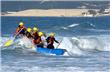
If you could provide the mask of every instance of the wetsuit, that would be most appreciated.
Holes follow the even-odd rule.
[[[47,48],[52,49],[54,49],[54,45],[53,45],[55,40],[56,43],[60,43],[53,37],[49,37],[45,40],[47,40],[47,45],[48,43]]]
[[[27,32],[26,30],[25,34],[27,37],[28,38],[33,38],[33,37],[30,32]]]
[[[38,32],[34,32],[32,35],[35,40],[39,37],[38,34]]]
[[[39,47],[43,48],[43,44],[40,36],[36,35],[34,38],[33,43],[38,47]]]

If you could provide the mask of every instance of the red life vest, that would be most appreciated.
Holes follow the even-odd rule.
[[[33,40],[33,43],[35,44],[39,44],[43,41],[41,41],[41,37],[39,36],[38,38]]]
[[[38,34],[39,33],[35,32],[32,34],[34,38],[38,38]]]
[[[19,27],[16,29],[16,33],[18,33],[20,30],[25,28],[24,25],[23,27]]]

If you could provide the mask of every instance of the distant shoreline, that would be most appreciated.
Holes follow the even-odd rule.
[[[21,16],[26,17],[30,16],[37,17],[35,16],[42,17],[94,17],[91,15],[86,15],[86,16],[81,13],[83,13],[88,11],[90,9],[50,9],[46,10],[42,9],[28,9],[30,10],[26,10],[17,12],[11,12],[1,13],[1,16]],[[106,15],[102,14],[103,15],[95,15],[95,17],[100,16],[110,16],[110,13]],[[98,9],[93,9],[96,10]]]
[[[63,17],[67,18],[78,17],[91,17],[89,16],[5,16],[1,15],[1,17],[55,17],[59,18]],[[102,15],[98,16],[91,16],[94,17],[105,17],[110,16],[110,15]]]

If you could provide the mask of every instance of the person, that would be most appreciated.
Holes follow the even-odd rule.
[[[47,46],[46,35],[44,32],[42,36],[41,35],[41,39],[43,46],[43,48],[46,48]]]
[[[47,40],[47,48],[52,49],[54,49],[54,45],[53,45],[55,40],[56,43],[60,43],[54,38],[55,34],[56,33],[51,32],[49,37],[45,40]]]
[[[38,37],[34,38],[33,42],[36,46],[37,44],[37,47],[39,47],[43,48],[43,44],[41,38],[43,34],[43,32],[38,32]]]
[[[38,29],[39,28],[35,27],[33,29],[32,35],[34,39],[37,39],[38,35]]]
[[[25,27],[23,22],[20,22],[18,28],[16,29],[16,33],[14,34],[20,35],[25,35],[26,27]],[[18,33],[19,33],[20,34],[18,34]]]
[[[31,28],[27,28],[25,32],[26,37],[30,39],[30,38],[34,38],[33,37],[31,34],[32,29]]]

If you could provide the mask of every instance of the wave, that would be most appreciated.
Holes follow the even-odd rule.
[[[65,49],[67,50],[67,54],[66,52],[65,55],[71,55],[69,56],[78,55],[83,55],[89,52],[100,51],[110,51],[110,39],[109,41],[110,36],[109,35],[105,35],[101,36],[97,35],[98,36],[85,36],[71,37],[57,37],[58,40],[62,40],[62,41],[58,48]],[[34,51],[35,53],[35,50],[31,47],[33,46],[32,41],[28,39],[25,37],[22,38],[15,41],[17,42],[13,42],[17,44],[13,44],[13,47],[19,47],[19,46],[23,48],[24,49],[25,48],[30,51]],[[58,44],[55,43],[56,44],[54,44],[56,48]],[[4,38],[3,38],[4,40],[6,39]]]
[[[69,55],[73,55],[72,56],[77,54],[78,55],[82,55],[86,53],[87,52],[102,51],[110,51],[110,42],[109,38],[110,36],[108,35],[101,36],[97,35],[99,36],[85,36],[71,37],[63,37],[63,40],[59,47],[60,48],[62,48],[67,50]]]
[[[100,29],[89,29],[87,30],[98,32],[110,32],[110,30]]]
[[[61,29],[67,30],[69,28],[67,27],[61,27]]]
[[[67,27],[75,27],[79,25],[80,24],[72,24]]]
[[[64,27],[65,26],[61,27],[61,29],[68,30],[69,28],[73,28],[79,25],[80,24],[71,24],[71,25]]]
[[[75,29],[73,30],[78,29],[94,29],[95,27],[95,25],[91,23],[81,23],[79,24],[75,23],[73,24],[69,24],[71,25],[61,27],[61,29],[67,30],[71,29]]]

